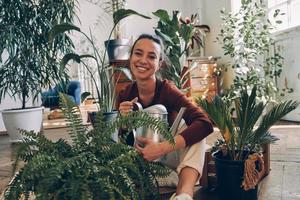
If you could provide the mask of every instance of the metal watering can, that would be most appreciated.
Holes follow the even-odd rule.
[[[141,104],[137,102],[134,106],[134,110],[136,110],[146,112],[151,116],[162,120],[167,122],[168,117],[168,113],[166,108],[165,106],[161,104],[157,104],[144,109],[143,109]],[[165,140],[163,136],[155,130],[151,128],[147,127],[140,127],[135,130],[133,130],[134,138],[138,137],[139,136],[147,138],[151,138],[153,141],[157,143]],[[182,116],[186,108],[182,107],[179,112],[170,129],[171,132],[174,136],[176,134],[178,127],[182,118]],[[139,145],[143,146],[142,144]]]

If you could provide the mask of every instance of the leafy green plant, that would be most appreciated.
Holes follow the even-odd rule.
[[[63,34],[56,38],[51,45],[48,42],[48,33],[53,25],[63,22],[73,22],[75,2],[60,0],[54,2],[51,0],[38,1],[32,0],[2,0],[0,3],[0,53],[0,102],[7,94],[16,99],[20,99],[24,110],[29,97],[33,96],[33,100],[36,100],[43,87],[49,86],[54,82],[67,77],[66,73],[58,74],[59,68],[58,61],[60,53],[68,53],[72,43],[69,37]]]
[[[294,101],[287,101],[279,103],[273,106],[266,114],[262,115],[263,110],[267,104],[257,99],[257,89],[255,85],[249,95],[246,85],[239,96],[239,97],[229,102],[218,96],[215,97],[211,102],[207,100],[198,98],[197,102],[204,110],[219,129],[223,138],[223,142],[218,142],[225,145],[231,160],[242,160],[248,156],[243,157],[243,153],[245,150],[249,153],[255,151],[264,144],[269,144],[279,140],[269,132],[270,127],[288,113],[293,110],[298,106],[298,103]],[[236,118],[232,118],[230,107],[231,104],[235,104],[236,110]],[[261,121],[258,120],[262,117]]]
[[[235,98],[246,85],[250,87],[257,86],[257,95],[263,100],[276,100],[276,94],[279,90],[277,80],[282,71],[283,63],[283,58],[275,48],[274,41],[269,31],[273,28],[267,17],[268,12],[264,1],[254,0],[241,0],[241,7],[237,13],[226,13],[225,10],[221,10],[221,18],[223,21],[219,35],[217,38],[218,42],[221,43],[225,54],[230,56],[232,60],[232,67],[234,70],[235,75],[233,84],[227,92],[226,97],[230,99]],[[274,15],[275,18],[279,13],[278,11]],[[292,89],[288,88],[289,92],[292,92]]]
[[[90,37],[80,30],[80,28],[74,25],[65,23],[54,26],[49,35],[49,40],[51,41],[57,36],[67,31],[75,31],[79,32],[85,36],[90,43],[92,47],[93,52],[91,54],[87,53],[82,55],[79,55],[75,53],[70,53],[65,55],[62,60],[61,65],[61,70],[65,70],[65,66],[69,60],[73,60],[84,65],[89,72],[94,83],[96,87],[97,94],[99,103],[101,108],[103,112],[108,112],[112,111],[115,104],[115,93],[114,81],[117,82],[120,76],[117,77],[117,80],[114,80],[113,76],[114,74],[114,70],[120,70],[131,80],[131,75],[129,69],[125,68],[113,68],[109,63],[106,58],[107,50],[106,52],[106,48],[102,55],[95,45],[92,37]],[[136,15],[150,19],[146,16],[129,9],[120,9],[113,14],[114,26],[111,31],[109,35],[109,39],[110,39],[115,28],[120,21],[125,18],[131,15]],[[96,72],[93,71],[91,67],[86,64],[85,59],[93,59],[96,64]]]
[[[67,121],[68,134],[71,136],[71,143],[61,139],[54,142],[49,140],[42,134],[36,134],[32,132],[23,131],[25,138],[18,154],[18,160],[22,160],[26,163],[15,176],[5,192],[5,200],[15,200],[25,196],[27,200],[30,196],[36,199],[102,199],[159,199],[159,195],[156,177],[164,177],[169,173],[169,169],[157,162],[149,162],[143,159],[135,148],[123,143],[115,143],[111,138],[111,134],[117,129],[125,126],[130,130],[143,126],[147,126],[159,132],[169,141],[174,144],[173,136],[168,130],[168,124],[143,112],[133,112],[126,116],[119,116],[114,122],[108,123],[104,121],[103,113],[99,112],[93,129],[89,131],[83,124],[80,116],[80,112],[74,103],[65,96],[60,93],[61,107]]]
[[[155,28],[155,33],[160,36],[163,40],[165,45],[165,50],[167,58],[170,62],[168,67],[163,67],[161,71],[162,77],[171,80],[175,83],[178,88],[183,89],[186,81],[187,81],[187,75],[193,68],[197,66],[192,64],[189,69],[184,69],[184,61],[186,57],[190,56],[189,51],[190,48],[199,47],[203,46],[203,42],[201,36],[205,34],[202,30],[203,28],[209,30],[209,27],[205,25],[197,25],[197,14],[192,14],[191,17],[184,20],[180,17],[180,11],[174,11],[171,17],[166,10],[160,9],[152,13],[159,18],[158,24]]]

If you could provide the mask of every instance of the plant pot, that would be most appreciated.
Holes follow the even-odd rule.
[[[21,128],[22,130],[33,131],[37,133],[41,131],[42,123],[43,107],[35,107],[37,108],[17,109],[3,110],[2,113],[4,124],[8,134],[12,143],[21,142],[23,137],[20,133]]]
[[[237,200],[257,200],[257,185],[255,189],[251,189],[246,191],[241,187],[243,179],[244,171],[244,161],[229,160],[227,157],[222,157],[222,152],[219,151],[212,154],[213,157],[215,161],[216,172],[217,180],[217,184],[218,194],[220,195],[220,199],[224,199]]]
[[[130,55],[130,40],[126,39],[117,39],[113,40],[108,40],[104,42],[106,48],[107,46],[107,50],[109,61],[110,63],[114,62],[118,60],[128,60]]]
[[[104,117],[104,121],[109,123],[110,122],[114,121],[117,117],[118,113],[118,111],[113,111],[111,112],[105,112],[103,113]],[[88,112],[88,121],[91,122],[92,126],[94,126],[96,118],[97,113],[96,111],[94,112]],[[118,130],[117,130],[111,135],[112,139],[116,142],[118,142]]]

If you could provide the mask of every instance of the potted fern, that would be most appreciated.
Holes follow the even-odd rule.
[[[219,129],[222,136],[222,140],[217,141],[215,149],[219,150],[213,154],[215,161],[217,178],[221,196],[227,199],[257,199],[257,185],[260,178],[264,175],[263,162],[261,158],[258,154],[261,150],[262,145],[273,143],[278,139],[269,132],[270,127],[288,113],[295,109],[299,104],[294,101],[287,101],[276,104],[262,116],[264,108],[267,104],[258,99],[257,90],[256,85],[252,89],[245,86],[241,91],[240,96],[230,102],[218,96],[215,97],[211,102],[204,99],[198,99],[197,102],[204,110]],[[235,104],[236,114],[236,118],[232,118],[230,105]]]
[[[60,53],[66,53],[72,44],[68,36],[62,35],[54,40],[51,46],[48,43],[48,33],[52,26],[61,21],[72,22],[74,14],[75,1],[70,1],[58,0],[55,4],[50,0],[41,1],[29,0],[13,0],[9,1],[0,1],[0,11],[1,15],[0,26],[1,31],[0,36],[0,101],[9,96],[15,100],[20,100],[21,104],[17,109],[9,109],[2,111],[5,126],[12,142],[16,142],[22,139],[19,133],[19,128],[23,129],[40,131],[42,122],[42,107],[28,107],[28,102],[31,98],[35,103],[39,99],[39,95],[43,87],[48,87],[54,82],[67,78],[67,75],[63,72],[59,75],[58,61]]]
[[[94,129],[89,131],[83,124],[77,107],[68,97],[60,94],[61,106],[67,121],[68,132],[72,140],[71,143],[61,139],[54,142],[49,140],[42,134],[36,135],[34,132],[22,131],[25,137],[25,142],[21,145],[18,157],[26,163],[14,177],[4,193],[5,200],[14,200],[23,198],[42,199],[75,199],[79,200],[94,199],[159,199],[159,195],[156,177],[166,176],[170,171],[158,162],[149,162],[143,159],[138,152],[134,148],[123,143],[115,143],[110,137],[111,133],[116,129],[126,126],[129,130],[142,126],[148,126],[160,132],[169,142],[174,143],[171,133],[167,130],[168,126],[167,123],[152,117],[143,112],[133,112],[127,116],[120,116],[113,122],[109,123],[105,122],[102,113],[98,114]]]

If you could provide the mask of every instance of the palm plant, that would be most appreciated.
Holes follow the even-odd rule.
[[[25,165],[14,177],[5,192],[5,200],[12,200],[33,197],[37,199],[73,199],[78,200],[85,199],[159,199],[159,194],[157,184],[156,177],[164,177],[170,171],[161,164],[157,162],[148,162],[139,154],[135,148],[123,143],[115,143],[110,136],[115,130],[126,125],[129,131],[141,126],[147,126],[158,131],[169,141],[174,144],[173,136],[168,129],[167,123],[154,118],[143,112],[133,112],[126,116],[119,116],[114,122],[108,123],[104,121],[103,113],[98,113],[94,129],[89,130],[83,125],[78,107],[66,96],[60,94],[61,106],[67,121],[68,134],[71,136],[71,143],[61,139],[54,142],[49,140],[42,134],[36,134],[32,132],[23,131],[25,141],[21,146],[16,163],[20,160],[24,161]]]
[[[232,118],[230,104],[225,100],[218,96],[217,96],[211,101],[203,99],[198,99],[197,102],[204,110],[219,129],[223,138],[222,144],[224,143],[228,151],[227,151],[231,160],[242,160],[248,157],[249,154],[257,150],[261,145],[273,143],[278,139],[269,132],[270,127],[288,113],[295,109],[298,105],[298,103],[294,101],[289,101],[281,102],[273,106],[267,113],[263,115],[263,111],[267,104],[261,101],[258,101],[256,93],[258,88],[254,87],[249,95],[245,86],[239,97],[233,100],[236,110],[236,118]],[[247,150],[247,156],[242,154]]]
[[[113,68],[106,59],[107,49],[101,54],[96,47],[93,39],[80,30],[80,28],[74,25],[65,23],[54,26],[49,35],[49,40],[52,41],[56,37],[61,34],[67,31],[77,31],[84,35],[90,43],[92,47],[93,53],[80,55],[73,53],[66,54],[62,60],[61,65],[62,72],[69,60],[73,60],[84,65],[90,74],[93,81],[96,87],[96,90],[100,107],[104,112],[112,112],[115,102],[115,93],[114,81],[118,82],[119,75],[117,80],[113,80],[114,70],[120,70],[131,80],[131,75],[129,69],[125,68]],[[123,19],[131,15],[137,15],[148,19],[150,18],[146,16],[129,9],[121,9],[113,13],[114,25],[109,35],[109,40],[112,36],[112,34],[118,23]],[[95,61],[97,70],[95,73],[88,64],[84,61],[87,59],[92,59]],[[99,80],[99,82],[96,81]]]

